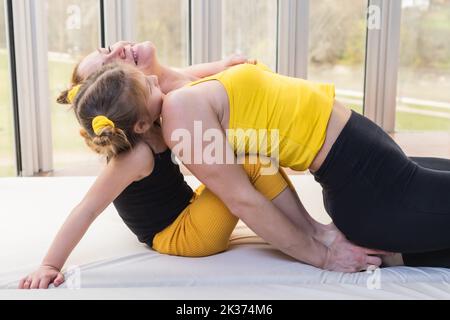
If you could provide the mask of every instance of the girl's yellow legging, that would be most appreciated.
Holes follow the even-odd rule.
[[[230,237],[239,219],[231,213],[222,201],[203,185],[196,190],[190,203],[172,224],[155,236],[153,240],[153,249],[160,253],[179,256],[196,257],[208,256],[222,252],[228,248]],[[279,172],[273,175],[261,175],[261,169],[265,167],[259,160],[253,160],[252,164],[247,164],[248,160],[243,166],[250,180],[257,190],[263,194],[267,199],[272,200],[288,187],[295,190],[287,175],[280,168]]]

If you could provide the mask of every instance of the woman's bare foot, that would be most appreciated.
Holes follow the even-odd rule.
[[[382,256],[382,262],[383,262],[382,266],[387,267],[404,266],[404,263],[402,255],[403,254],[397,253],[391,256]]]

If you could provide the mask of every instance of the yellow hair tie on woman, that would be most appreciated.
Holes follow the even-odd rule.
[[[110,126],[114,128],[115,126],[114,122],[111,121],[111,120],[104,116],[98,116],[94,118],[92,122],[92,126],[94,133],[98,136],[99,136],[104,128]]]
[[[81,85],[77,85],[73,87],[68,91],[67,99],[70,104],[74,104],[73,103],[81,87]]]

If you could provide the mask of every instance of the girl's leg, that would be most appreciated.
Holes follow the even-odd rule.
[[[174,223],[156,235],[153,241],[153,249],[161,253],[180,256],[199,257],[213,255],[224,251],[228,248],[230,237],[239,219],[232,214],[223,202],[208,189],[203,186],[197,189],[196,194],[190,205],[181,213]],[[265,197],[271,200],[278,197],[283,191],[288,190],[288,183],[280,172],[273,175],[262,175],[261,171],[264,166],[261,162],[252,160],[243,165],[244,168],[249,178],[257,190],[261,192]]]

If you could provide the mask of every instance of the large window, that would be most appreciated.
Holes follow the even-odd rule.
[[[174,67],[183,67],[188,65],[189,57],[188,53],[189,29],[188,23],[189,13],[189,1],[183,0],[132,0],[135,9],[136,37],[137,41],[145,41],[150,40],[156,45],[159,59],[161,63]]]
[[[1,82],[0,89],[0,176],[12,176],[16,174],[15,164],[14,166],[15,159],[14,155],[13,122],[10,89],[10,84],[9,65],[6,38],[5,10],[4,1],[0,1],[0,84]]]
[[[450,0],[402,0],[402,7],[400,63],[398,85],[398,98],[396,120],[396,130],[450,131]]]
[[[278,9],[276,0],[227,0],[222,2],[222,35],[223,43],[222,48],[224,56],[237,52],[262,61],[268,65],[274,70],[276,70],[277,36],[277,23]]]
[[[345,103],[353,109],[361,113],[363,113],[365,65],[366,30],[367,22],[366,23],[368,0],[315,0],[310,2],[310,42],[309,55],[308,78],[314,81],[331,82],[335,83],[337,99]]]
[[[48,58],[48,64],[50,87],[51,111],[54,160],[55,173],[62,169],[67,173],[75,166],[79,169],[99,165],[99,157],[89,150],[79,134],[79,125],[70,107],[60,105],[55,102],[57,97],[62,90],[66,89],[70,82],[72,71],[78,61],[84,56],[99,47],[99,16],[99,2],[90,0],[45,0],[47,9],[49,49]]]

